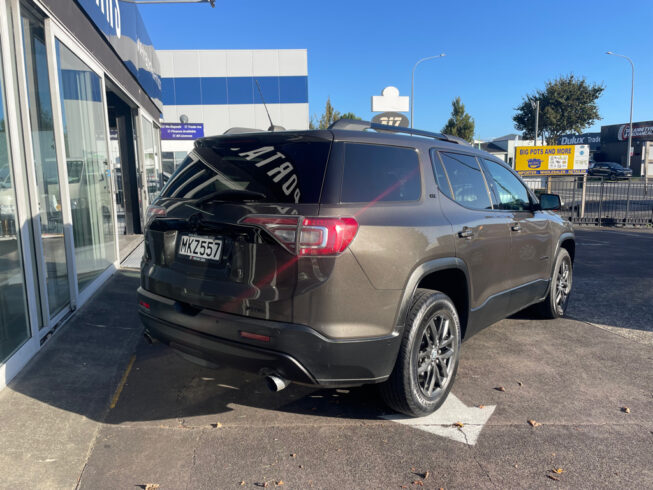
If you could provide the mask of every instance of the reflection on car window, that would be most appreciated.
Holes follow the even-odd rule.
[[[436,182],[441,192],[451,199],[453,199],[452,190],[441,162],[437,155],[436,151],[432,149],[431,153],[431,157],[434,174],[435,174]]]
[[[341,202],[412,201],[419,200],[421,193],[421,185],[418,155],[414,149],[364,144],[345,143],[345,159],[341,195]]]
[[[484,159],[485,165],[491,176],[491,187],[498,200],[497,209],[522,211],[530,209],[530,202],[528,192],[523,184],[507,169],[498,163]]]
[[[492,209],[488,191],[478,162],[474,156],[455,153],[443,153],[441,155],[444,166],[451,185],[454,200],[464,206],[477,209]]]

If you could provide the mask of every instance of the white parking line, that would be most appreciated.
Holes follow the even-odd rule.
[[[413,427],[439,436],[470,445],[475,445],[483,428],[495,410],[495,405],[479,407],[468,407],[453,394],[450,394],[444,404],[434,413],[425,417],[413,418],[397,414],[383,416],[384,419]]]

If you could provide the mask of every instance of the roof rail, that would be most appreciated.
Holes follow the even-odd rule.
[[[407,134],[426,137],[459,144],[469,145],[469,143],[463,139],[458,137],[441,133],[430,132],[411,128],[374,123],[367,121],[347,119],[341,119],[331,124],[328,129],[338,129],[360,131],[364,131],[368,129],[373,129],[373,130]]]

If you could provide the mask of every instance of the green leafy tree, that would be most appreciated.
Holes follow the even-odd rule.
[[[311,119],[309,126],[310,129],[327,129],[332,123],[344,118],[345,119],[355,119],[360,120],[361,118],[357,117],[354,113],[350,112],[342,114],[333,107],[329,97],[326,102],[324,113],[318,118],[315,114]]]
[[[473,142],[474,137],[475,123],[473,118],[466,112],[464,104],[461,101],[460,97],[456,97],[452,102],[452,109],[451,116],[442,130],[443,133],[459,137],[469,142]]]
[[[517,112],[513,117],[516,129],[522,131],[524,137],[530,139],[534,138],[536,112],[535,101],[540,100],[539,131],[548,141],[553,143],[563,134],[574,132],[579,134],[585,129],[601,119],[598,109],[597,100],[602,94],[605,88],[602,84],[595,84],[589,83],[584,79],[571,74],[546,82],[545,89],[526,95],[519,106],[515,108]]]

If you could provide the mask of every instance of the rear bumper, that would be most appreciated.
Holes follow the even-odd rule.
[[[328,386],[352,386],[385,381],[393,369],[401,338],[396,335],[370,339],[337,340],[328,338],[311,328],[301,325],[256,319],[204,309],[195,309],[183,304],[139,288],[139,313],[147,333],[152,337],[186,354],[221,365],[226,365],[263,375],[275,373],[295,382]],[[241,331],[268,337],[269,341],[256,340],[241,337]]]

